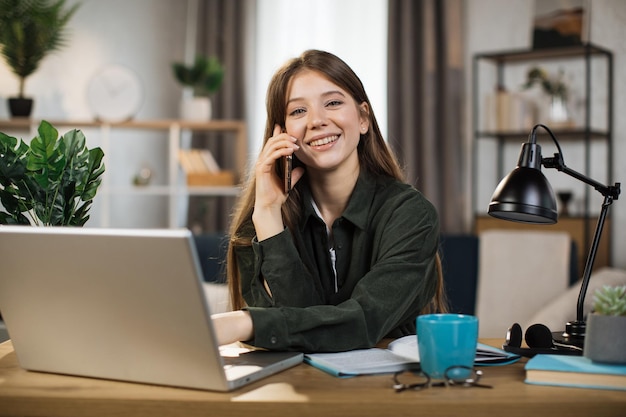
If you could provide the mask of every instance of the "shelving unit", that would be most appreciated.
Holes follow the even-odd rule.
[[[247,151],[246,126],[243,121],[233,120],[217,120],[206,122],[195,122],[179,120],[140,120],[117,123],[109,123],[92,121],[47,120],[63,134],[62,130],[96,128],[100,133],[100,147],[104,150],[106,168],[101,187],[96,198],[103,208],[100,224],[101,227],[111,227],[110,207],[113,198],[122,198],[130,196],[162,196],[168,200],[168,228],[178,227],[179,210],[179,200],[191,196],[209,196],[213,197],[226,196],[234,197],[239,195],[240,189],[238,185],[243,177],[245,168]],[[109,158],[112,140],[118,130],[139,130],[167,132],[168,141],[167,170],[167,181],[166,185],[126,186],[112,186],[109,180],[112,164]],[[183,132],[229,132],[235,141],[235,186],[187,186],[178,159]],[[40,121],[28,119],[12,119],[10,120],[0,120],[0,131],[17,136],[18,131],[24,139],[35,136]],[[87,138],[89,148],[93,147]]]
[[[499,181],[514,167],[510,160],[505,161],[505,153],[513,146],[517,153],[531,130],[501,130],[484,128],[483,98],[486,91],[481,83],[485,80],[484,71],[490,67],[495,76],[491,78],[490,92],[507,85],[507,75],[514,74],[522,65],[526,69],[534,66],[576,63],[583,66],[582,91],[584,106],[579,125],[565,128],[546,124],[551,128],[562,147],[566,164],[574,169],[592,177],[592,146],[603,146],[606,154],[604,178],[594,178],[601,182],[612,183],[613,119],[613,52],[592,44],[554,49],[516,50],[476,54],[473,58],[473,90],[472,94],[473,114],[473,138],[474,148],[472,209],[474,213],[476,233],[492,228],[509,229],[530,229],[536,226],[523,225],[491,218],[486,214],[488,202],[476,201],[487,186],[493,192]],[[602,201],[600,195],[591,187],[584,185],[582,212],[570,217],[560,219],[558,224],[550,226],[540,226],[538,230],[566,230],[577,243],[581,273],[590,246],[597,217],[592,212],[597,200],[598,212]],[[595,266],[610,265],[610,222],[606,223]],[[606,116],[599,127],[591,116],[599,102],[594,95],[598,88],[605,88],[605,96]],[[491,163],[496,164],[494,183],[488,184],[479,180],[479,167]],[[544,156],[550,156],[553,150],[552,141],[540,130],[541,137],[538,142],[543,148]],[[582,160],[568,156],[568,145],[582,144]],[[495,160],[486,161],[480,146],[487,142],[495,152]],[[522,85],[525,79],[516,79],[517,85]],[[548,175],[549,170],[544,169],[544,174]],[[597,73],[597,66],[602,66]]]

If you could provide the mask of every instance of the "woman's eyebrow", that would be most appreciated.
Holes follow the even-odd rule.
[[[336,94],[338,94],[344,97],[345,97],[345,95],[342,91],[338,90],[331,90],[321,94],[321,97],[325,97],[330,96]],[[302,97],[295,97],[290,99],[286,102],[289,104],[296,101],[301,101],[305,99]]]

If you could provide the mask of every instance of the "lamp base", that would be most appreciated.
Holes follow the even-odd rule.
[[[555,343],[567,345],[575,346],[582,349],[584,347],[585,331],[585,322],[568,322],[566,325],[566,330],[563,332],[552,332],[552,337]]]
[[[566,322],[566,327],[564,335],[574,339],[584,339],[586,331],[586,321],[572,321],[567,323]]]

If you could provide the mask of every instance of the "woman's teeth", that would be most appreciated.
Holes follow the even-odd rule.
[[[321,146],[335,141],[338,139],[338,135],[334,135],[310,142],[309,145],[312,146]]]

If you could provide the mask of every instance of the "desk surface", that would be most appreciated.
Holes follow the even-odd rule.
[[[349,416],[460,416],[464,417],[494,415],[534,417],[541,416],[626,416],[626,392],[528,385],[524,383],[524,360],[512,365],[483,368],[485,383],[493,385],[493,389],[449,387],[396,393],[391,389],[391,375],[365,376],[346,379],[335,378],[305,364],[300,365],[230,393],[218,393],[58,375],[26,371],[20,368],[12,344],[8,341],[0,345],[0,416],[97,416],[130,415],[138,417],[159,415],[166,416],[204,416],[208,415],[229,416]],[[485,340],[490,344],[498,346],[499,340]]]

